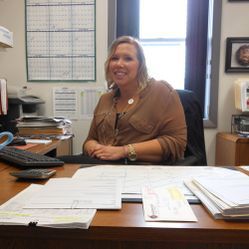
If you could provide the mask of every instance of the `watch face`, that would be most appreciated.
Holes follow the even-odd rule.
[[[136,161],[136,154],[130,154],[129,159],[132,161]]]

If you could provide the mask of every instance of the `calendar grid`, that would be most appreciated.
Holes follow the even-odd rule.
[[[90,0],[86,1],[80,0],[25,0],[26,14],[26,45],[27,71],[28,81],[96,81],[96,42],[95,11],[96,7],[95,0]]]

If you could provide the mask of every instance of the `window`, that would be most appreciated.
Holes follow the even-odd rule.
[[[150,0],[140,0],[140,7],[139,11],[140,15],[139,24],[139,38],[144,48],[149,74],[157,79],[163,79],[167,81],[177,89],[184,89],[185,63],[185,48],[186,32],[187,10],[187,0],[154,0],[152,5]]]
[[[184,81],[184,89],[188,89],[194,91],[202,104],[205,127],[216,127],[217,119],[217,98],[219,67],[220,22],[221,16],[221,7],[222,1],[206,0],[139,0],[109,0],[109,44],[116,37],[123,35],[129,35],[134,36],[140,39],[145,48],[146,56],[155,56],[155,51],[152,54],[151,50],[163,52],[167,54],[173,52],[173,47],[178,58],[178,53],[186,54],[180,58],[177,74],[177,79],[174,74],[160,77],[161,72],[157,72],[159,76],[154,77],[167,79],[170,83]],[[155,19],[152,14],[152,12],[164,17],[163,20],[166,20],[166,16],[170,18],[169,24],[176,23],[179,28],[177,33],[172,30],[163,36],[159,35],[157,25],[153,24]],[[144,20],[142,12],[146,3],[154,7],[156,5],[169,3],[172,8],[176,3],[178,8],[176,12],[171,10],[175,15],[167,14],[166,7],[160,6],[156,6],[159,10],[154,11],[150,7],[150,16]],[[152,30],[153,32],[149,34],[142,28],[144,21],[147,26],[146,30]],[[168,65],[164,62],[161,67],[166,71]],[[148,63],[150,63],[148,58],[147,62],[150,71],[154,69]],[[184,18],[187,22],[184,31]],[[182,88],[182,86],[174,85],[175,88]],[[171,58],[171,64],[177,63]],[[156,60],[160,61],[159,57],[156,55]],[[155,25],[153,29],[149,28],[148,27]],[[153,71],[150,76],[155,76]],[[165,34],[167,29],[165,24]],[[158,68],[159,63],[156,64]],[[172,28],[173,25],[168,27]]]

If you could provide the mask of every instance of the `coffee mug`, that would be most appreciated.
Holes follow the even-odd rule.
[[[13,139],[13,134],[11,132],[7,132],[8,131],[4,132],[1,132],[0,135],[0,150],[10,143],[11,143]]]

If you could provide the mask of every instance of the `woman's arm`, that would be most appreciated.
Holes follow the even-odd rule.
[[[85,145],[85,151],[86,149],[88,155],[103,160],[117,160],[125,158],[129,158],[129,153],[130,149],[128,145],[120,146],[111,146],[98,144],[97,142],[93,140],[89,140]],[[136,160],[140,161],[153,162],[158,162],[162,161],[162,151],[161,146],[157,139],[152,139],[154,140],[144,141],[146,142],[135,143],[131,145],[134,149],[136,156]]]
[[[160,144],[157,139],[153,139],[144,142],[136,143],[132,144],[136,154],[136,160],[140,161],[151,162],[160,162],[163,160],[162,155],[162,149]],[[129,149],[126,156],[128,157],[128,155]]]
[[[82,147],[82,149],[83,153],[88,155],[91,156],[91,155],[96,147],[96,146],[98,143],[98,141],[91,139],[93,140],[89,140],[84,143]]]

